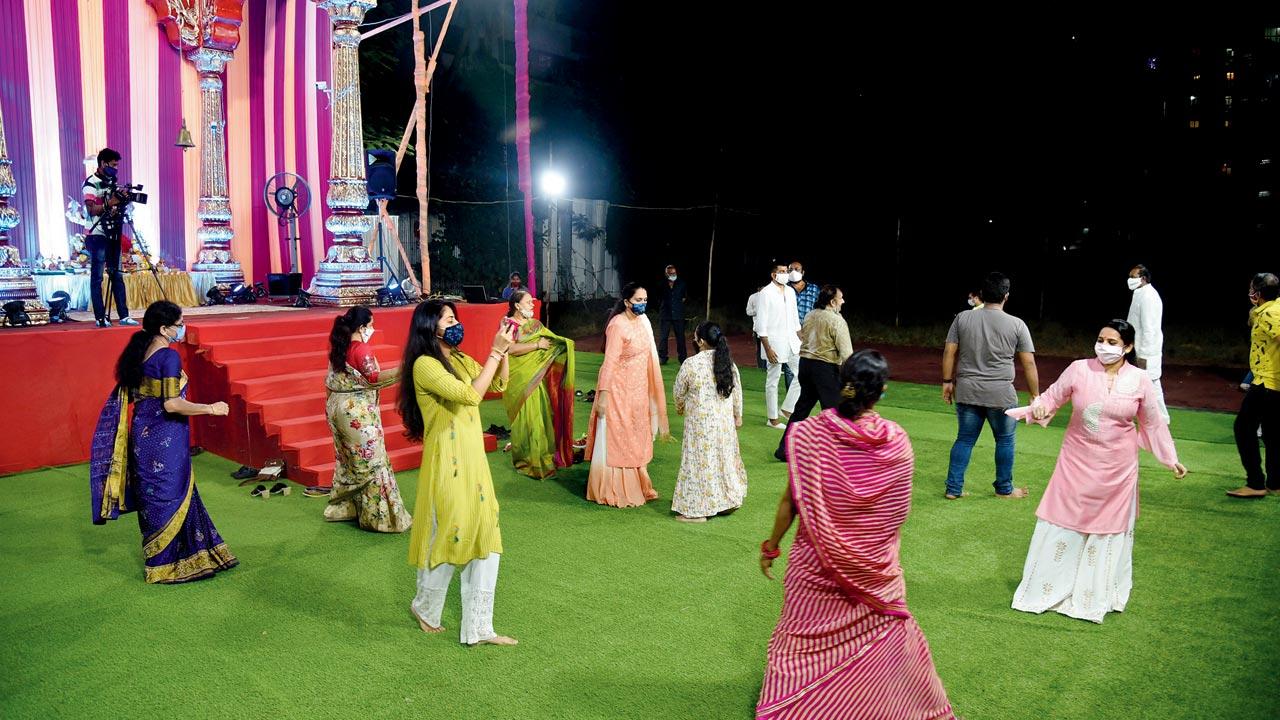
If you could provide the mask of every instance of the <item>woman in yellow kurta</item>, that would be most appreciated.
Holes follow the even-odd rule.
[[[651,324],[644,316],[647,306],[647,291],[636,282],[624,287],[607,323],[603,362],[598,375],[595,402],[588,425],[586,458],[590,463],[586,494],[587,500],[618,507],[638,507],[657,497],[646,468],[653,455],[653,437],[670,440],[664,386]]]
[[[460,351],[464,327],[456,318],[454,304],[433,299],[418,305],[412,317],[402,368],[412,368],[413,383],[403,382],[398,407],[408,436],[422,441],[424,448],[414,515],[419,519],[411,532],[409,559],[418,569],[417,591],[410,610],[424,632],[440,632],[443,606],[455,566],[461,567],[462,616],[460,638],[463,644],[515,645],[515,639],[495,634],[492,621],[494,593],[502,545],[499,524],[499,509],[484,448],[478,406],[486,391],[502,392],[508,375],[506,355],[511,342],[510,332],[499,330],[483,366]]]

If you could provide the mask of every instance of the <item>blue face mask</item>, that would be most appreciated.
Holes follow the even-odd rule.
[[[633,303],[631,306],[631,310],[634,314],[639,315],[645,314],[647,307],[647,302],[645,303]]]
[[[107,178],[111,178],[113,179],[117,177],[118,172],[117,168],[110,166],[105,166],[103,169],[103,173]]]
[[[178,332],[171,338],[169,340],[170,343],[178,342],[182,342],[185,338],[186,328],[185,324],[178,327]]]
[[[458,347],[464,339],[464,331],[463,324],[460,322],[445,329],[442,337],[446,343],[454,347]]]

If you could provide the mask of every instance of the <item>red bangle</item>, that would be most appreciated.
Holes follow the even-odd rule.
[[[761,543],[761,553],[765,558],[772,559],[780,558],[781,552],[779,548],[772,551],[768,550],[766,546],[768,542],[767,539]]]

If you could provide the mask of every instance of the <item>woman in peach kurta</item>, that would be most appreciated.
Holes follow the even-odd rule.
[[[1010,409],[1009,414],[1043,423],[1069,400],[1073,408],[1057,464],[1036,514],[1038,519],[1024,568],[1024,574],[1013,601],[1012,608],[1038,614],[1050,609],[1068,616],[1100,623],[1108,612],[1125,610],[1132,584],[1132,541],[1138,505],[1138,447],[1147,448],[1180,479],[1187,469],[1181,465],[1153,383],[1144,371],[1126,362],[1125,356],[1132,351],[1134,331],[1126,321],[1113,320],[1101,329],[1095,347],[1096,358],[1076,361],[1028,408]]]
[[[634,282],[624,287],[606,329],[604,358],[597,381],[595,403],[590,417],[585,458],[591,462],[586,493],[587,500],[618,507],[635,507],[657,498],[646,468],[653,455],[652,441],[655,436],[669,437],[665,395],[652,327],[644,315],[647,305],[647,291]]]

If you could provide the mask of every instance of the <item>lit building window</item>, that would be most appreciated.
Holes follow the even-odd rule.
[[[1195,129],[1200,127],[1200,120],[1189,120],[1189,128]]]
[[[1223,163],[1221,167],[1221,171],[1223,175],[1230,176],[1232,173],[1232,169],[1230,163]]]
[[[1189,103],[1193,106],[1198,105],[1199,101],[1198,96],[1192,94],[1189,98]]]
[[[1259,198],[1269,198],[1271,195],[1271,190],[1261,190],[1257,193]]]
[[[1270,41],[1280,43],[1280,27],[1272,27],[1264,29],[1264,38]]]
[[[1198,73],[1193,75],[1192,80],[1194,81],[1198,81],[1201,79],[1201,75]]]
[[[1231,126],[1231,120],[1229,119],[1224,119],[1223,124],[1224,128],[1230,128]]]
[[[1226,80],[1229,81],[1234,81],[1235,77],[1235,75],[1234,71],[1228,71],[1226,74]]]
[[[1224,103],[1225,107],[1230,108],[1233,102],[1233,96],[1224,96]]]

